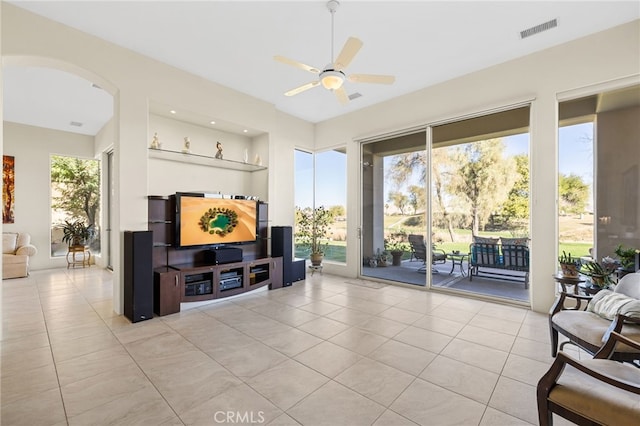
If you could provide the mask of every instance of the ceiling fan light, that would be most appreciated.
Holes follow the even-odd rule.
[[[344,76],[341,72],[337,71],[330,70],[322,73],[321,76],[321,83],[326,89],[333,90],[339,89],[342,85],[344,81]]]

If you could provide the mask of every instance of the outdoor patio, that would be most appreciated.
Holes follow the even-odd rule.
[[[513,300],[521,302],[529,302],[529,289],[525,289],[523,282],[512,281],[484,276],[474,276],[471,282],[468,276],[462,276],[458,264],[452,272],[451,259],[443,263],[432,265],[431,283],[432,287],[446,288],[458,291],[485,295]],[[417,272],[423,265],[422,261],[414,260],[404,260],[400,266],[372,267],[363,267],[364,276],[423,286],[427,285],[425,271]],[[466,274],[468,270],[468,262],[464,261],[461,268]],[[513,271],[514,276],[522,276],[520,272]]]

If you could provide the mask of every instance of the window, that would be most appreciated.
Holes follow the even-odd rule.
[[[51,160],[51,253],[51,257],[66,256],[68,249],[68,242],[63,240],[62,226],[67,222],[74,222],[79,221],[92,228],[92,236],[86,243],[90,248],[92,254],[100,254],[100,235],[99,231],[100,203],[100,166],[98,160],[52,155]]]
[[[313,154],[299,150],[295,150],[295,202],[296,210],[311,212],[320,207],[329,211],[331,217],[328,234],[321,242],[324,247],[324,260],[342,263],[346,262],[346,151],[342,148]],[[296,240],[295,245],[295,256],[301,258],[309,258],[310,250],[308,245]]]

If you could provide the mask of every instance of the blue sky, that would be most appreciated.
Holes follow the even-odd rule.
[[[559,131],[559,169],[560,173],[568,174],[573,173],[582,177],[586,183],[592,184],[593,178],[593,123],[587,123],[563,127]],[[336,151],[326,151],[315,155],[317,178],[321,184],[316,185],[316,206],[346,205],[346,155]],[[313,155],[308,153],[296,150],[295,159],[295,198],[297,206],[313,206]],[[521,134],[504,138],[507,155],[515,155],[529,152],[529,134]]]

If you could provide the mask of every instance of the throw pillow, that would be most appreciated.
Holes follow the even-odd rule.
[[[586,311],[592,312],[601,317],[610,320],[615,319],[616,315],[624,310],[632,314],[635,309],[632,305],[627,311],[624,306],[633,302],[638,302],[638,300],[619,293],[615,293],[610,290],[600,290],[587,305]]]
[[[19,236],[15,233],[3,233],[3,254],[14,254],[16,250],[17,236]]]
[[[473,243],[490,244],[497,244],[499,240],[499,238],[473,236]]]
[[[516,245],[519,246],[528,246],[529,239],[527,238],[507,238],[501,237],[501,244],[504,246]]]

